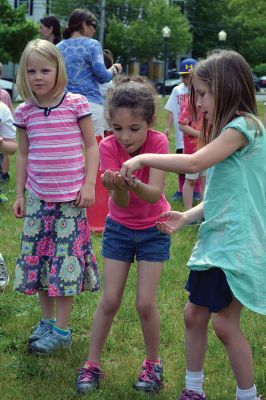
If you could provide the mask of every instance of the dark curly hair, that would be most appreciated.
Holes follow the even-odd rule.
[[[113,117],[112,116],[118,108],[128,108],[132,113],[141,117],[150,125],[154,120],[156,108],[156,91],[153,85],[146,79],[140,76],[122,76],[116,80],[113,87],[109,90],[106,105],[106,115],[108,119]]]

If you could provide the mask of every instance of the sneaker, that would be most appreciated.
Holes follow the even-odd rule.
[[[8,285],[9,281],[9,274],[6,267],[2,254],[0,252],[0,290],[2,290]]]
[[[177,192],[174,193],[171,198],[172,201],[177,201],[182,199],[182,192],[177,191]]]
[[[8,182],[10,180],[10,176],[8,172],[4,172],[6,173],[2,173],[2,181],[4,182]]]
[[[184,389],[178,398],[178,400],[206,400],[206,397],[204,392],[201,394],[198,393],[192,390]]]
[[[201,200],[201,193],[199,192],[194,192],[193,195],[193,200],[196,201],[200,202]]]
[[[0,193],[0,203],[4,203],[8,202],[8,199],[4,194]]]
[[[35,342],[37,340],[38,340],[48,332],[49,332],[52,330],[53,326],[52,322],[48,321],[45,321],[41,320],[37,325],[34,330],[30,337],[28,339],[28,344]]]
[[[98,368],[92,365],[88,365],[87,367],[83,367],[79,369],[78,370],[78,376],[76,384],[76,389],[78,393],[83,394],[96,390],[99,386],[99,382],[100,378],[103,374],[101,372],[100,368]]]
[[[71,333],[70,333],[66,336],[61,335],[52,330],[46,332],[41,338],[29,344],[29,350],[34,353],[39,355],[46,354],[50,354],[54,352],[56,350],[62,348],[66,348],[70,347],[72,340]]]
[[[134,387],[136,390],[146,392],[159,393],[159,392],[163,385],[162,380],[163,382],[163,364],[161,360],[160,359],[160,364],[156,364],[148,362],[145,359],[142,367],[142,371],[139,376],[138,380]]]

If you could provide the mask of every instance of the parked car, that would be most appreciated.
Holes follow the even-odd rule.
[[[260,88],[265,89],[266,87],[266,76],[262,76],[261,78],[260,76]]]
[[[165,93],[164,90],[164,82],[162,81],[158,81],[156,84],[156,88],[158,92],[158,93],[163,94],[170,95],[173,89],[173,88],[181,83],[181,81],[179,73],[175,71],[170,71],[172,72],[168,72],[168,77],[165,82]]]
[[[252,73],[254,83],[256,91],[257,92],[261,91],[260,90],[260,79],[256,74]]]
[[[12,101],[15,101],[19,99],[19,96],[16,84],[10,81],[4,79],[0,79],[0,88],[3,89],[4,89],[9,92]]]

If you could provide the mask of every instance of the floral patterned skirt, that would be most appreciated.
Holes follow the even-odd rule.
[[[95,291],[99,289],[100,285],[100,279],[95,256],[92,247],[89,227],[86,215],[85,209],[75,207],[74,202],[57,203],[53,202],[47,202],[40,200],[28,191],[26,212],[21,240],[21,248],[20,255],[16,264],[14,289],[29,295],[34,294],[39,291],[48,290],[48,296],[71,296],[80,293],[85,290]]]

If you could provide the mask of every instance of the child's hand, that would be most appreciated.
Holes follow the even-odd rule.
[[[128,178],[132,178],[132,176],[133,172],[137,170],[142,168],[143,166],[140,160],[140,156],[136,156],[132,158],[123,163],[122,167],[121,168],[120,173],[123,177]]]
[[[15,217],[19,218],[23,218],[24,216],[24,211],[25,201],[24,196],[22,196],[17,198],[13,206],[13,212],[15,216]]]
[[[78,194],[76,199],[76,203],[75,203],[77,207],[84,208],[91,207],[95,202],[95,186],[87,183],[85,183],[81,188]]]
[[[161,214],[160,218],[156,223],[156,225],[157,229],[163,233],[170,234],[172,234],[183,227],[188,222],[185,213],[180,212],[176,211],[171,211]]]
[[[101,176],[102,181],[104,186],[105,187],[109,190],[121,189],[128,190],[128,185],[126,181],[121,175],[119,172],[115,171],[106,170]]]

